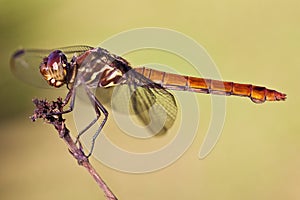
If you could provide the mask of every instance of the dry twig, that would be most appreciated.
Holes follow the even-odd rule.
[[[69,133],[70,133],[69,129],[65,126],[65,120],[62,116],[62,114],[53,114],[56,113],[61,113],[63,110],[63,102],[61,98],[59,98],[55,101],[47,102],[46,100],[42,100],[34,99],[33,101],[36,107],[34,111],[34,115],[31,117],[32,121],[36,121],[38,118],[42,118],[46,122],[53,125],[58,132],[60,137],[64,140],[68,147],[69,151],[77,161],[79,165],[80,165],[86,168],[90,174],[92,176],[99,186],[104,192],[107,199],[112,200],[117,200],[116,196],[113,193],[105,183],[90,163],[87,156],[84,153],[80,144],[78,145],[74,142]]]

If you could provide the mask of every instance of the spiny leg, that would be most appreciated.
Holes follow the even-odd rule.
[[[62,114],[67,113],[73,111],[74,106],[75,102],[75,96],[76,92],[75,87],[72,87],[69,91],[67,95],[66,96],[66,97],[63,102],[63,103],[65,107],[66,103],[67,105],[71,98],[70,106],[69,109],[66,110],[62,112]]]
[[[77,142],[81,143],[80,142],[79,140],[81,135],[85,132],[97,122],[101,115],[101,111],[104,115],[104,118],[101,123],[95,134],[94,134],[91,142],[91,146],[89,154],[88,153],[87,157],[91,156],[92,153],[94,148],[96,138],[97,138],[105,124],[107,120],[108,116],[108,112],[105,108],[99,101],[95,96],[90,90],[89,88],[85,87],[86,92],[90,100],[94,107],[96,114],[96,118],[86,127],[79,133],[76,139],[76,144]]]
[[[76,143],[77,143],[82,135],[89,129],[97,122],[101,115],[101,113],[94,101],[94,99],[89,95],[88,95],[90,100],[94,107],[96,114],[96,118],[93,119],[84,129],[79,132],[76,138]]]
[[[102,129],[107,121],[108,117],[108,112],[105,108],[93,94],[88,90],[88,92],[87,92],[91,99],[95,104],[95,108],[94,106],[96,112],[100,110],[104,115],[104,118],[101,123],[95,134],[94,134],[92,138],[90,151],[87,157],[91,156],[92,153],[94,148],[95,142],[97,138],[101,132]]]

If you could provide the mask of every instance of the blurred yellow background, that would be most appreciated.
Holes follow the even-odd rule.
[[[114,34],[134,28],[139,28],[152,26],[173,29],[189,36],[204,46],[217,65],[222,77],[226,80],[249,83],[266,86],[287,93],[288,97],[286,102],[270,102],[260,105],[255,105],[247,99],[227,97],[227,113],[222,135],[217,145],[207,158],[199,160],[198,155],[206,130],[202,127],[190,148],[182,157],[169,167],[147,174],[129,174],[115,171],[92,158],[92,162],[119,199],[246,199],[300,199],[300,136],[299,113],[300,61],[299,57],[300,43],[300,2],[295,0],[281,1],[242,1],[234,0],[216,1],[97,1],[30,1],[0,0],[0,65],[1,75],[0,82],[1,94],[0,103],[1,107],[0,118],[1,131],[0,136],[0,199],[95,199],[105,199],[102,192],[83,168],[79,167],[71,156],[53,128],[40,121],[31,123],[28,117],[32,114],[34,108],[31,102],[32,97],[51,98],[64,95],[66,91],[45,90],[27,85],[13,77],[9,67],[10,55],[19,47],[51,48],[79,44],[96,45]],[[202,119],[208,123],[209,115],[205,117],[210,100],[209,96],[200,94],[198,98],[201,108]],[[72,115],[69,114],[67,123],[72,127]],[[133,58],[132,63],[138,63]]]

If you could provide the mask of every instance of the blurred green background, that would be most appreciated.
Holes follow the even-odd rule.
[[[227,115],[221,138],[212,153],[203,160],[198,160],[198,154],[209,123],[209,109],[210,97],[206,95],[199,95],[198,99],[201,106],[202,119],[197,137],[186,153],[172,165],[156,172],[145,174],[129,174],[115,171],[93,159],[92,162],[111,188],[120,199],[274,199],[300,199],[300,193],[300,138],[299,111],[300,61],[299,57],[300,43],[300,2],[295,0],[279,1],[270,0],[266,1],[255,0],[250,2],[234,0],[216,1],[91,1],[29,1],[0,0],[0,86],[1,90],[0,135],[0,199],[105,199],[102,192],[83,168],[79,167],[70,155],[52,127],[40,121],[31,124],[29,119],[34,107],[30,100],[34,97],[54,98],[63,95],[66,91],[45,90],[27,85],[13,77],[9,67],[10,55],[19,47],[49,48],[79,44],[96,45],[111,36],[125,30],[152,26],[173,29],[191,37],[204,46],[217,65],[222,77],[227,80],[263,85],[288,93],[287,102],[274,102],[256,105],[245,99],[233,97],[227,98]],[[72,116],[70,115],[67,122],[72,128]],[[138,62],[132,59],[133,64]],[[144,58],[149,58],[145,53]]]

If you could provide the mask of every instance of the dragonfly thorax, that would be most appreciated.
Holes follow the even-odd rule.
[[[43,61],[40,66],[40,72],[44,78],[48,83],[50,85],[54,87],[60,87],[66,83],[68,83],[67,78],[69,70],[69,64],[65,55],[59,50],[55,50],[49,54],[49,56],[44,58]]]

